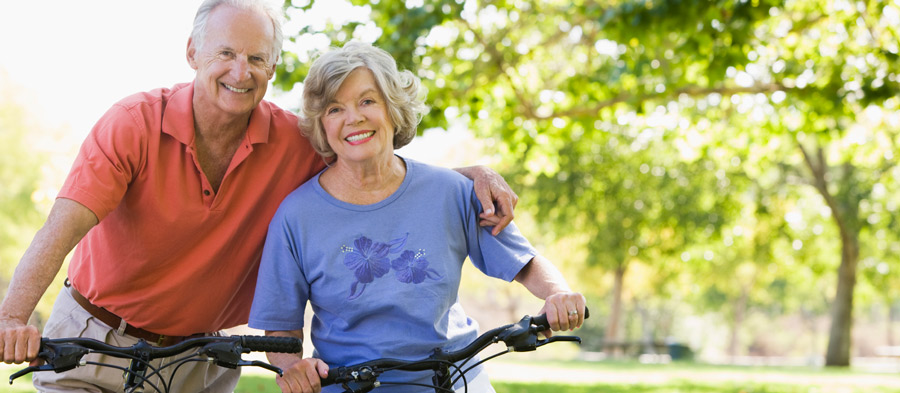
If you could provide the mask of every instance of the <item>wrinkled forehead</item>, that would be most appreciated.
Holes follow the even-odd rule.
[[[382,98],[384,95],[373,73],[370,69],[363,65],[352,69],[348,72],[335,73],[330,75],[325,82],[323,98],[322,104],[327,106],[331,104],[354,100],[366,95],[375,95]]]
[[[202,35],[202,47],[213,49],[229,48],[236,51],[255,54],[260,53],[268,55],[273,54],[274,48],[275,32],[272,20],[259,10],[237,8],[224,4],[212,10]]]

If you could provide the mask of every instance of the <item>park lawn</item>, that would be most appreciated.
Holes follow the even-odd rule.
[[[523,369],[525,373],[533,372],[527,368],[537,366],[551,368],[550,374],[561,375],[567,373],[612,376],[614,381],[588,382],[578,384],[550,381],[534,381],[518,382],[492,378],[493,385],[498,393],[867,393],[871,392],[888,393],[900,393],[900,375],[871,373],[845,369],[828,369],[809,367],[749,367],[708,365],[696,363],[678,363],[655,365],[648,365],[631,362],[561,362],[547,361],[537,362],[499,361],[515,369]],[[278,389],[269,375],[247,374],[242,378],[236,393],[277,393]]]
[[[678,363],[666,365],[644,365],[633,363],[594,362],[503,362],[509,366],[516,368],[538,365],[551,368],[554,374],[563,372],[588,373],[601,376],[601,381],[576,384],[549,381],[529,382],[519,382],[494,379],[493,384],[498,393],[813,393],[900,393],[900,375],[867,373],[852,370],[797,367],[756,367],[714,366],[692,363]],[[276,393],[280,392],[271,374],[258,372],[244,372],[235,393]],[[0,381],[4,386],[0,391],[12,393],[34,393],[29,376],[22,377],[12,385],[6,385],[10,374],[19,369],[13,366],[3,365],[0,369]],[[614,377],[615,381],[607,381],[605,377]],[[872,385],[873,380],[882,381]]]
[[[698,383],[682,381],[677,383],[655,384],[601,384],[575,385],[551,383],[535,383],[497,382],[493,384],[498,393],[802,393],[819,392],[818,388],[804,385],[754,384],[720,384]],[[853,390],[853,392],[864,392],[867,390]]]
[[[493,385],[497,393],[795,393],[828,392],[817,385],[798,384],[736,383],[710,383],[681,381],[673,383],[659,384],[587,384],[577,385],[561,383],[530,383],[494,381]],[[257,375],[243,377],[235,393],[276,393],[280,392],[274,383],[269,377]],[[854,388],[850,390],[840,389],[841,393],[866,393],[874,391],[866,388]],[[876,390],[881,393],[900,393],[900,388],[888,388]]]

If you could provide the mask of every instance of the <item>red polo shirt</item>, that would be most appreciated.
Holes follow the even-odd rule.
[[[323,161],[300,134],[295,116],[264,100],[252,113],[244,141],[234,156],[217,193],[213,192],[196,158],[192,104],[193,85],[188,83],[134,95],[114,105],[97,123],[85,141],[58,197],[77,201],[92,210],[101,221],[77,246],[68,273],[73,286],[94,304],[105,308],[137,327],[165,335],[186,335],[236,326],[247,321],[268,223],[285,196],[324,167]]]

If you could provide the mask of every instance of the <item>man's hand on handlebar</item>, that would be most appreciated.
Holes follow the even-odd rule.
[[[33,326],[25,324],[16,319],[0,319],[0,351],[2,351],[2,361],[7,364],[20,363],[28,361],[34,365],[38,364],[36,358],[40,346],[41,336],[37,328]]]

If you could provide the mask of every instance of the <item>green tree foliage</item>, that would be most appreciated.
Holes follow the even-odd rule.
[[[34,201],[33,196],[38,189],[41,181],[41,167],[46,158],[34,150],[35,136],[39,135],[37,127],[28,118],[22,106],[8,97],[9,92],[16,89],[4,89],[5,91],[0,97],[0,185],[0,250],[0,288],[5,292],[15,266],[27,246],[28,242],[42,222],[43,214]]]
[[[614,272],[621,283],[628,264],[638,262],[654,268],[663,277],[690,274],[709,305],[744,303],[730,312],[737,320],[747,307],[765,308],[780,301],[765,294],[778,293],[790,303],[826,276],[838,279],[829,300],[832,324],[826,360],[828,365],[849,365],[853,302],[860,254],[883,255],[861,249],[863,244],[889,249],[896,236],[878,243],[876,226],[887,226],[896,204],[876,200],[876,190],[897,190],[890,174],[895,173],[897,130],[900,7],[895,2],[827,0],[663,0],[557,1],[546,0],[474,1],[430,0],[408,1],[382,0],[369,6],[372,26],[364,21],[328,25],[323,32],[305,26],[292,39],[298,43],[324,36],[334,46],[354,38],[369,41],[391,52],[402,66],[416,71],[424,79],[432,108],[422,127],[445,127],[449,121],[462,121],[491,141],[508,166],[501,169],[559,235],[587,235],[588,261]],[[287,53],[276,81],[287,90],[304,78],[309,53]],[[816,218],[824,205],[829,227],[812,234],[799,228]],[[822,243],[841,245],[837,257],[808,247]],[[313,5],[287,2],[288,14],[299,15]],[[799,216],[791,228],[780,218]],[[881,280],[864,268],[874,287]],[[737,227],[747,229],[739,240],[733,234]]]

